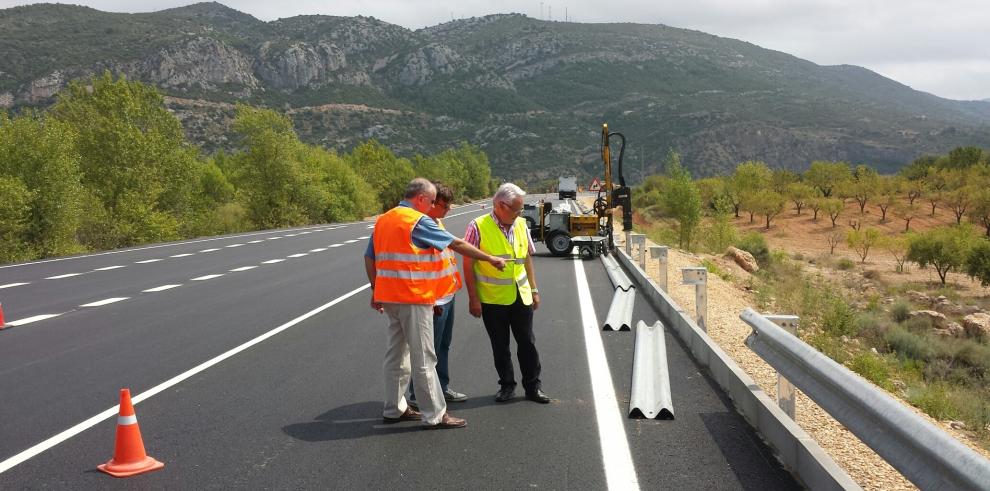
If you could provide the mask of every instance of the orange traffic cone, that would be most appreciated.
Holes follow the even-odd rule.
[[[105,464],[99,465],[97,469],[116,477],[127,477],[162,469],[164,464],[147,455],[145,450],[128,388],[122,388],[120,398],[120,407],[117,422],[116,438],[113,458]]]

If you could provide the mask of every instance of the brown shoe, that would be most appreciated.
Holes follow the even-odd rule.
[[[383,416],[383,424],[393,424],[398,423],[404,421],[420,421],[422,417],[420,412],[411,408],[412,407],[407,407],[404,413],[400,416],[395,418]]]
[[[461,418],[454,417],[448,413],[445,413],[440,422],[434,425],[429,425],[425,426],[425,429],[445,429],[462,428],[466,426],[466,420]]]

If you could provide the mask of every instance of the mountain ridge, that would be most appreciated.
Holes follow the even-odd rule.
[[[764,160],[772,166],[801,170],[813,160],[847,160],[891,171],[925,153],[943,153],[958,145],[990,146],[990,102],[942,100],[855,65],[824,66],[738,40],[659,24],[584,24],[542,21],[519,14],[501,14],[451,21],[414,31],[370,17],[303,15],[266,22],[213,1],[141,14],[113,14],[82,7],[43,4],[0,10],[0,28],[9,34],[0,43],[0,107],[45,106],[67,81],[107,70],[160,87],[191,138],[208,150],[226,147],[231,110],[176,101],[246,102],[291,111],[302,139],[344,151],[373,136],[403,155],[432,152],[464,140],[487,150],[496,176],[532,182],[564,173],[598,174],[596,130],[603,121],[630,138],[629,158],[640,160],[632,179],[657,170],[669,147],[679,151],[686,166],[698,176],[725,171],[744,160]],[[348,111],[348,105],[362,105],[394,112]]]

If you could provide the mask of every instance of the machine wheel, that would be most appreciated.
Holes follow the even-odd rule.
[[[551,233],[549,237],[547,237],[546,242],[547,247],[551,254],[555,256],[564,256],[569,254],[572,248],[572,243],[570,237],[566,233],[558,231]]]

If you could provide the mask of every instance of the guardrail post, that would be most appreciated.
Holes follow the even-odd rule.
[[[625,251],[627,255],[631,257],[632,256],[631,249],[631,231],[627,230],[625,232],[624,230],[625,238]]]
[[[659,263],[659,273],[658,277],[659,281],[659,286],[664,292],[668,292],[667,283],[667,264],[668,246],[650,246],[650,255],[652,259],[657,259]]]
[[[637,254],[639,258],[640,267],[645,268],[645,252],[646,236],[643,234],[636,233],[632,234],[632,243],[637,247]]]
[[[707,332],[707,269],[703,267],[693,267],[689,268],[682,268],[683,282],[684,285],[695,285],[696,301],[696,321],[699,327],[705,332]]]
[[[796,390],[792,384],[785,378],[778,373],[777,386],[777,404],[791,419],[796,421]],[[764,315],[764,317],[788,332],[796,336],[799,324],[799,317],[794,315]]]

